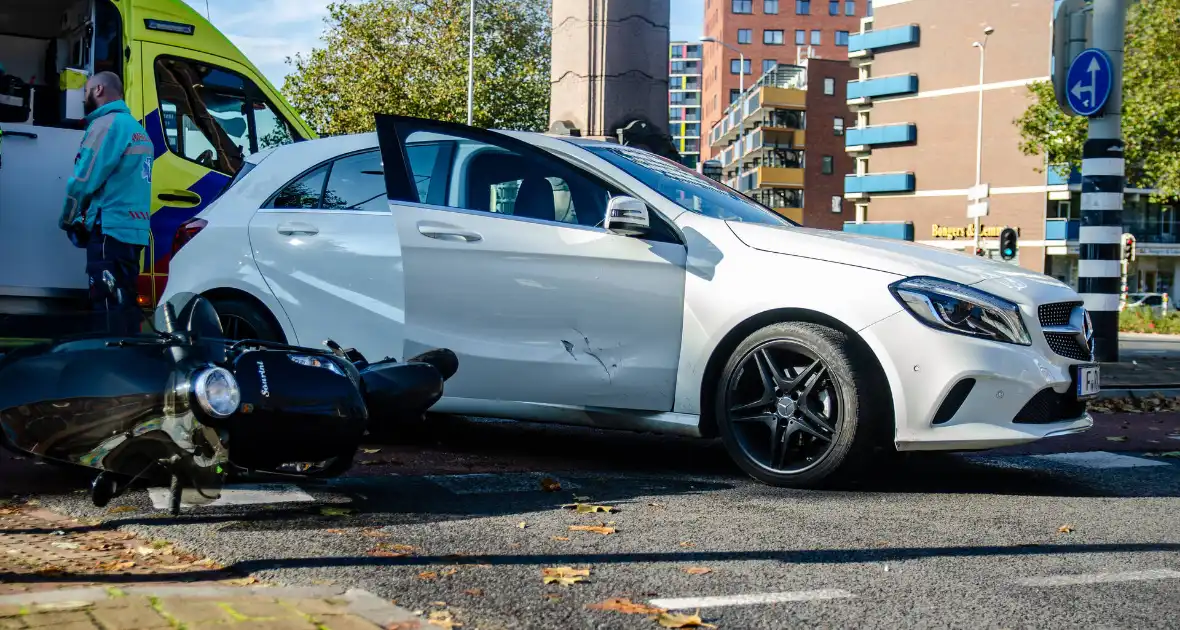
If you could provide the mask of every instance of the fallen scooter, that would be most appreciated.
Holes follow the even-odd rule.
[[[227,479],[309,479],[335,477],[348,470],[370,423],[421,415],[442,397],[444,382],[459,368],[454,352],[439,348],[402,362],[389,359],[370,363],[358,352],[327,340],[325,350],[252,340],[226,340],[216,310],[208,300],[193,294],[179,294],[157,309],[154,320],[138,334],[111,334],[115,328],[16,350],[0,357],[0,443],[11,450],[55,462],[99,470],[90,488],[94,505],[103,507],[138,480],[168,485],[170,514],[178,516],[182,504],[205,505],[218,499]]]

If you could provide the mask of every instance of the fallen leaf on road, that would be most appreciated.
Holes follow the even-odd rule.
[[[395,622],[385,627],[385,630],[419,630],[421,626],[417,620],[410,620],[412,621],[399,622]]]
[[[560,491],[562,488],[560,482],[554,479],[546,477],[546,478],[541,479],[540,484],[542,490],[546,492],[553,492]]]
[[[596,533],[604,535],[610,535],[616,533],[616,529],[612,527],[578,525],[576,526],[571,526],[568,528],[572,531],[583,531]]]
[[[58,548],[71,550],[80,548],[80,545],[76,543],[62,542],[55,542],[50,545]]]
[[[626,598],[611,598],[599,603],[593,604],[589,604],[585,607],[591,609],[613,611],[628,614],[657,614],[667,612],[663,609],[653,607],[640,603],[636,603]]]
[[[137,511],[135,507],[129,506],[116,506],[118,507],[111,508],[107,510],[107,513],[112,514],[125,513]]]
[[[433,601],[435,602],[430,602],[430,605],[433,606],[440,607],[444,607],[448,604],[444,601]]]
[[[663,612],[654,618],[660,625],[666,628],[716,628],[717,626],[703,622],[699,614],[689,615]]]
[[[378,543],[376,547],[368,553],[373,556],[382,557],[400,557],[412,555],[417,550],[413,546],[398,544]]]
[[[683,569],[685,572],[692,575],[701,575],[706,574],[711,572],[711,569],[703,567],[691,567]]]
[[[555,568],[542,568],[543,579],[543,583],[547,584],[554,583],[568,586],[578,582],[582,582],[590,573],[590,569],[574,569],[570,567],[559,567]]]
[[[650,507],[658,508],[662,508],[666,507],[665,504],[658,502],[652,502],[647,504]]]
[[[611,506],[594,505],[579,503],[561,505],[563,508],[574,510],[579,513],[592,513],[603,512],[608,513],[619,512],[618,508]]]
[[[458,571],[457,569],[452,567],[444,570],[440,572],[440,576],[448,576],[456,574]]]
[[[1110,436],[1105,439],[1113,442],[1125,442],[1129,439],[1125,436]]]
[[[680,546],[685,547],[695,547],[696,545],[695,543],[686,541],[680,543]]]
[[[1064,525],[1060,527],[1058,531],[1061,533],[1071,533],[1075,531],[1075,530],[1072,526],[1068,525]]]
[[[5,507],[0,507],[0,516],[14,515],[19,513],[19,509],[15,508]]]
[[[143,546],[139,546],[133,551],[142,556],[150,556],[156,554],[158,550],[151,547]]]
[[[135,562],[131,561],[107,561],[103,562],[99,562],[96,566],[96,568],[102,571],[114,572],[115,571],[120,571],[131,568],[135,566]]]
[[[451,612],[443,610],[445,611],[435,611],[430,614],[428,619],[428,623],[445,628],[461,627],[463,625],[455,621]]]
[[[555,536],[551,538],[556,541],[567,541],[572,540],[568,537],[559,536]]]
[[[324,533],[328,533],[338,535],[342,535],[346,534],[346,531],[341,529],[326,529]]]
[[[325,516],[348,516],[352,514],[353,510],[349,508],[327,507],[320,507],[320,513]]]
[[[54,565],[47,565],[36,569],[35,574],[43,576],[54,576],[63,575],[67,573],[65,569]]]
[[[363,536],[376,538],[387,537],[391,534],[379,528],[366,528],[360,531]]]
[[[369,449],[365,448],[366,449],[361,449],[363,453],[368,454],[372,454],[380,452],[381,449],[377,448],[373,449]]]
[[[438,574],[432,571],[423,571],[418,574],[418,578],[425,580],[433,580],[437,578]]]
[[[483,596],[483,590],[479,588],[473,588],[471,589],[466,589],[464,592],[465,594],[473,596]]]
[[[527,522],[523,521],[516,525],[517,528],[524,529],[527,527]]]
[[[221,583],[232,586],[243,586],[258,583],[258,579],[253,576],[248,576],[244,578],[225,580],[221,581]]]

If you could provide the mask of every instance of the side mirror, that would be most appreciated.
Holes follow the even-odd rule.
[[[640,200],[627,196],[618,196],[610,199],[607,206],[604,227],[608,230],[617,234],[628,236],[639,236],[647,233],[650,229],[650,220],[647,206]]]

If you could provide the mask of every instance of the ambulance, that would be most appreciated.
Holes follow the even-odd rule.
[[[68,181],[83,134],[83,94],[86,77],[109,70],[123,78],[126,102],[153,142],[155,159],[152,176],[151,241],[141,261],[140,306],[152,309],[163,291],[174,246],[200,223],[187,221],[213,201],[242,170],[244,159],[258,151],[314,137],[313,132],[258,70],[219,30],[181,0],[3,0],[0,4],[0,174],[0,346],[57,334],[64,314],[86,309],[85,251],[74,246],[57,225]]]

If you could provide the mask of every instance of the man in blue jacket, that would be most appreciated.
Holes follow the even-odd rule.
[[[101,72],[88,80],[85,89],[86,132],[75,160],[74,172],[67,184],[67,195],[59,223],[74,244],[87,250],[86,272],[89,280],[91,306],[98,316],[100,329],[128,334],[139,332],[142,317],[137,302],[137,285],[143,250],[149,245],[150,229],[151,180],[154,154],[152,144],[145,130],[135,119],[123,99],[122,81],[111,72]]]

